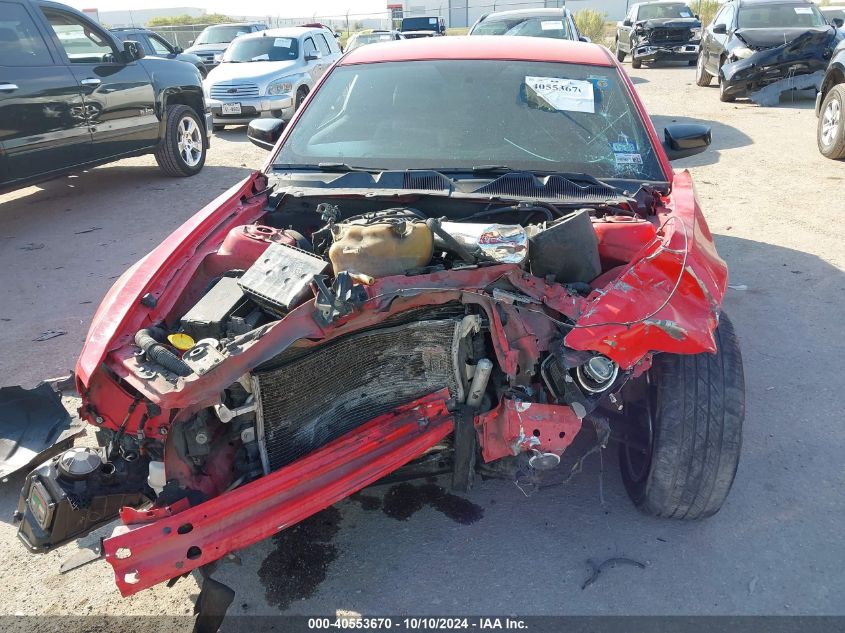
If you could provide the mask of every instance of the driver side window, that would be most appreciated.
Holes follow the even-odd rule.
[[[304,50],[304,56],[308,56],[319,57],[318,52],[316,47],[311,37],[305,39],[303,48]]]
[[[44,14],[51,26],[59,42],[64,49],[71,63],[104,63],[116,61],[116,52],[109,40],[104,34],[93,28],[87,23],[79,20],[76,16],[44,8]]]
[[[165,56],[169,55],[172,52],[169,47],[163,42],[153,35],[149,35],[148,38],[150,44],[155,54]]]
[[[722,24],[729,27],[732,20],[734,10],[732,5],[725,5],[722,9],[716,16],[713,22],[714,25],[718,25]]]

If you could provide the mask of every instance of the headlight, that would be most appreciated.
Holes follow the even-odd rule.
[[[222,62],[223,58],[223,53],[215,53],[213,57],[214,63],[218,63]]]
[[[694,27],[690,29],[691,37],[692,39],[700,38],[701,34],[701,27]]]
[[[287,81],[277,81],[270,84],[267,90],[267,95],[276,95],[288,93],[292,92],[293,87],[291,82]]]
[[[739,47],[732,50],[731,55],[737,59],[745,59],[753,55],[756,52],[747,47]]]

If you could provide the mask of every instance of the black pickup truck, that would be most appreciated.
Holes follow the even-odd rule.
[[[170,176],[192,176],[202,169],[209,144],[210,112],[206,110],[199,71],[189,63],[157,58],[144,59],[143,49],[134,41],[123,42],[82,13],[61,4],[42,0],[0,0],[0,191],[12,189],[79,169],[131,156],[153,153],[161,169]]]

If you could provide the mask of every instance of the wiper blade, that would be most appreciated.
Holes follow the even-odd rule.
[[[322,162],[314,164],[276,164],[272,166],[274,170],[316,171],[333,172],[339,172],[343,173],[350,172],[381,173],[384,169],[372,168],[366,168],[354,166],[345,163],[335,162]]]

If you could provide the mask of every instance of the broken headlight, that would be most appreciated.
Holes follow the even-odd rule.
[[[745,59],[753,55],[755,51],[747,47],[739,47],[732,50],[731,54],[734,58],[738,60]]]
[[[51,522],[55,504],[43,484],[39,481],[32,485],[27,503],[28,507],[41,528],[47,530]]]

